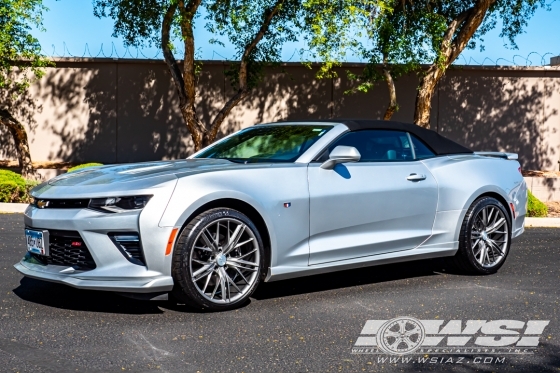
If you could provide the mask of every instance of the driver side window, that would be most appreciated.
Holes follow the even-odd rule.
[[[328,154],[337,146],[350,146],[354,147],[360,152],[361,156],[360,162],[387,162],[410,161],[414,159],[409,138],[406,132],[401,131],[381,130],[363,130],[348,133],[344,135],[329,146],[328,150],[321,158],[328,158]]]

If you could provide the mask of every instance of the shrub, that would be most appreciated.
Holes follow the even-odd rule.
[[[32,186],[20,175],[14,172],[6,170],[0,170],[0,202],[28,202],[29,197],[28,193]]]
[[[67,171],[67,172],[71,172],[86,168],[93,167],[103,166],[103,164],[99,163],[85,163],[87,164],[83,164],[69,168]]]
[[[531,192],[532,191],[528,191],[528,195],[527,216],[530,217],[546,217],[548,213],[548,209],[546,205],[534,196]]]
[[[0,170],[0,181],[12,181],[19,185],[24,186],[25,186],[25,180],[20,174],[7,170]]]

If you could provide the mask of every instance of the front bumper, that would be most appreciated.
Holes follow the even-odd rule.
[[[68,285],[76,288],[88,290],[99,290],[120,292],[143,293],[168,292],[173,288],[173,279],[169,276],[164,276],[108,280],[80,278],[78,274],[73,276],[56,273],[68,268],[61,266],[54,266],[52,265],[46,266],[28,263],[23,260],[13,266],[26,277]]]
[[[28,254],[14,266],[24,276],[47,281],[59,283],[82,289],[99,290],[132,293],[154,293],[172,291],[173,281],[171,275],[171,255],[164,254],[172,227],[159,227],[158,223],[169,197],[162,198],[165,203],[158,203],[156,196],[142,211],[133,211],[115,214],[107,214],[87,209],[40,209],[31,205],[25,210],[24,220],[26,227],[35,229],[78,232],[95,263],[94,269],[81,269],[66,263],[62,264],[50,261],[42,262]],[[140,238],[145,265],[133,264],[110,238],[110,234],[115,232],[137,232]]]

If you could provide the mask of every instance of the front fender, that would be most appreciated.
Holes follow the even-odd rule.
[[[270,238],[271,264],[273,266],[286,261],[307,263],[309,252],[308,244],[309,230],[309,193],[307,183],[307,165],[289,164],[291,165],[275,166],[249,170],[212,172],[187,176],[180,179],[163,216],[159,223],[160,227],[182,227],[193,214],[197,210],[207,203],[221,199],[235,199],[246,203],[253,207],[261,216],[267,227]],[[279,232],[289,232],[289,234],[279,234]]]

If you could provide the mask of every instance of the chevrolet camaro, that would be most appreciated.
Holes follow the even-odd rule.
[[[405,123],[363,120],[329,120],[271,123],[251,126],[224,138],[194,154],[187,159],[94,167],[60,175],[32,189],[33,202],[24,213],[27,251],[15,268],[25,276],[86,289],[111,291],[148,299],[163,299],[169,294],[188,305],[209,310],[229,309],[245,303],[261,281],[272,281],[359,267],[445,256],[463,271],[478,274],[493,274],[503,265],[510,250],[511,239],[523,233],[528,191],[515,153],[475,152],[432,131]]]

